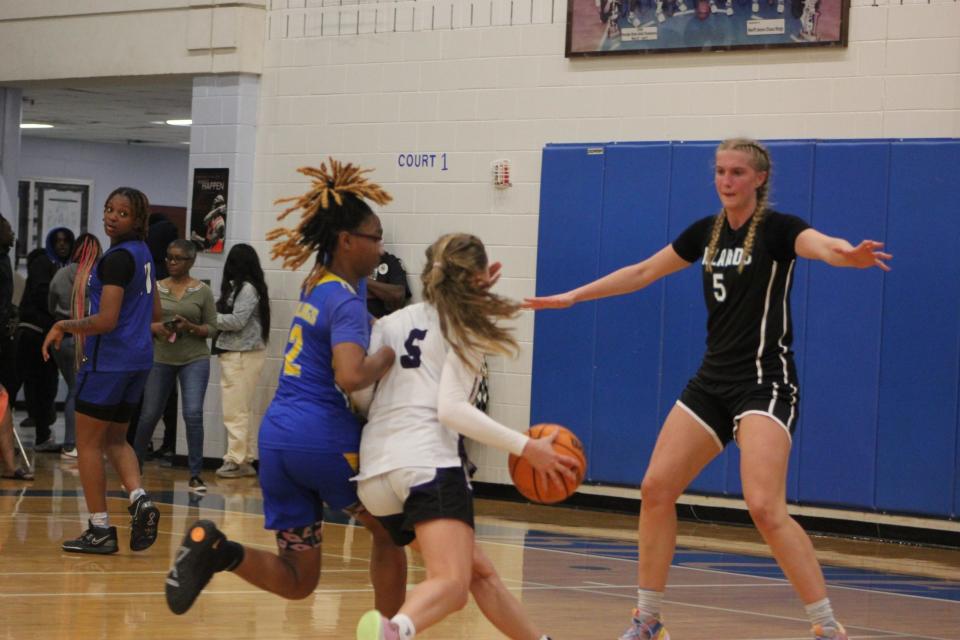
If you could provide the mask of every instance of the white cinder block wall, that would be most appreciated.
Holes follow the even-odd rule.
[[[517,298],[534,294],[541,148],[548,142],[717,139],[740,134],[763,138],[960,137],[960,4],[955,0],[891,3],[887,0],[852,0],[849,48],[842,50],[811,49],[633,56],[570,60],[563,57],[567,0],[516,0],[358,4],[325,8],[316,0],[273,0],[270,11],[258,116],[252,235],[256,239],[275,224],[275,198],[302,193],[307,185],[295,168],[319,163],[327,154],[377,169],[374,175],[396,198],[381,211],[389,250],[403,258],[415,289],[426,246],[441,233],[456,230],[475,232],[485,240],[492,258],[505,264],[499,291]],[[518,430],[528,427],[533,319],[528,313],[516,324],[523,351],[517,361],[491,363],[492,415]],[[271,382],[276,379],[278,357],[301,276],[284,275],[275,263],[269,266],[275,317]],[[508,482],[504,454],[475,450],[481,481]],[[490,185],[490,162],[500,157],[512,160],[514,188],[498,192]],[[433,167],[399,167],[400,154],[438,154]],[[447,171],[439,170],[439,153],[446,154]]]
[[[219,76],[197,76],[193,78],[192,117],[189,166],[189,202],[192,202],[192,177],[194,168],[228,168],[229,178],[226,241],[227,247],[239,242],[248,242],[262,249],[262,235],[253,231],[255,216],[244,215],[252,208],[257,111],[260,88],[260,77],[247,74],[231,74]],[[226,435],[222,419],[219,361],[214,357],[204,408],[204,456],[220,458],[226,450]],[[192,276],[210,281],[216,299],[220,297],[220,287],[226,254],[199,253]],[[276,381],[276,368],[270,376],[263,375],[255,397],[255,406],[265,409],[273,390],[265,386]],[[177,451],[186,452],[186,430],[179,428]],[[259,425],[260,414],[254,418]]]

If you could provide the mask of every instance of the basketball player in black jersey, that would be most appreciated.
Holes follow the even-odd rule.
[[[855,247],[845,240],[822,234],[797,217],[768,209],[771,162],[766,148],[752,140],[734,139],[721,142],[715,156],[715,185],[723,210],[692,224],[675,241],[647,259],[563,294],[526,299],[528,309],[566,308],[578,302],[631,293],[696,262],[702,267],[704,293],[708,310],[707,350],[698,373],[692,378],[668,416],[659,435],[643,482],[639,527],[638,604],[631,624],[620,640],[670,640],[659,616],[676,539],[676,501],[693,478],[735,438],[740,448],[743,492],[751,517],[805,606],[817,640],[848,640],[846,632],[833,615],[822,572],[809,537],[786,511],[786,477],[792,435],[798,416],[798,380],[791,349],[792,335],[789,298],[796,257],[820,260],[837,267],[890,269],[881,243],[865,240]]]

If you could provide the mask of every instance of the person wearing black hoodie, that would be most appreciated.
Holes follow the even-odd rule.
[[[20,308],[20,317],[17,332],[17,357],[28,413],[34,419],[36,431],[35,452],[59,452],[61,446],[56,443],[50,428],[56,418],[55,402],[59,381],[59,372],[53,359],[45,361],[41,355],[41,347],[45,336],[55,321],[48,308],[48,295],[50,283],[57,270],[69,263],[75,239],[74,232],[64,227],[56,227],[47,234],[44,248],[33,249],[27,256],[27,278]]]
[[[13,338],[15,329],[16,317],[13,301],[13,272],[9,252],[14,242],[14,236],[10,222],[0,213],[0,385],[8,389],[14,389],[18,387]]]

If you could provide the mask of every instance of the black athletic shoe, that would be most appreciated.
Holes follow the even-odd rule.
[[[129,506],[128,510],[132,516],[131,525],[130,548],[134,551],[140,551],[149,548],[156,540],[158,533],[158,525],[160,517],[159,511],[147,495],[141,495],[133,504]]]
[[[179,615],[185,613],[192,605],[202,590],[209,582],[215,572],[215,551],[226,539],[225,535],[219,531],[213,522],[206,520],[199,520],[190,526],[178,549],[172,566],[166,577],[165,593],[168,606],[172,612]]]
[[[112,554],[118,551],[117,527],[95,527],[88,520],[88,529],[76,539],[63,542],[62,547],[63,551],[77,553],[102,554]]]

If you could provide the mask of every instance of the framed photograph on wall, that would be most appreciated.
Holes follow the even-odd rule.
[[[620,54],[796,47],[846,47],[850,0],[568,0],[566,57],[575,57]]]
[[[190,239],[197,243],[202,251],[213,253],[222,253],[224,249],[225,233],[227,217],[229,171],[225,168],[219,169],[197,168],[194,170],[190,220]]]

